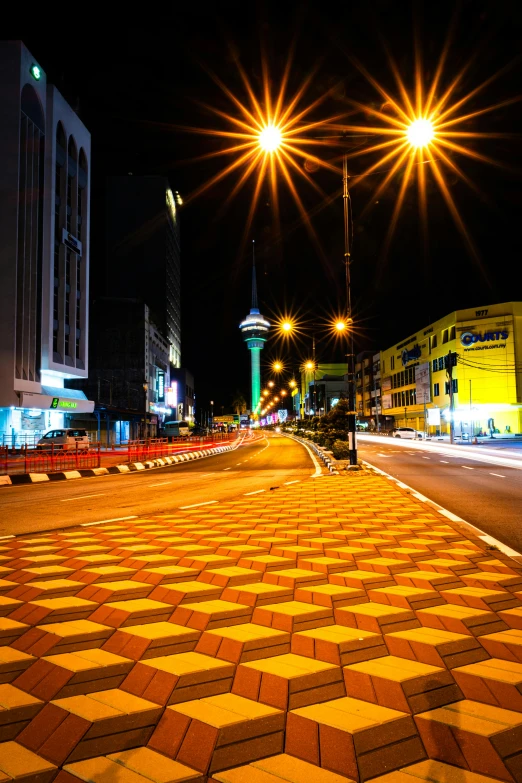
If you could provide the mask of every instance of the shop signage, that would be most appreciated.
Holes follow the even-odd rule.
[[[411,361],[420,358],[421,354],[421,347],[417,344],[410,349],[403,349],[401,356],[403,366],[407,365]]]
[[[461,344],[466,347],[478,342],[482,343],[492,341],[507,340],[509,335],[508,331],[500,330],[501,331],[476,333],[472,332],[463,332],[460,337]]]
[[[415,369],[416,397],[417,404],[422,404],[431,402],[430,368],[429,361],[418,365]]]
[[[159,370],[157,374],[157,384],[158,402],[165,402],[165,374],[163,370]]]
[[[52,410],[64,412],[67,411],[73,411],[76,413],[92,413],[94,409],[94,401],[83,399],[74,400],[50,395],[26,392],[21,392],[21,408],[26,409]],[[62,390],[66,393],[67,389]]]
[[[72,401],[68,400],[62,400],[59,398],[52,398],[51,409],[76,409],[78,405],[77,402]]]

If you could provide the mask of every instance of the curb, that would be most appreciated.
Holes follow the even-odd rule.
[[[283,433],[288,437],[306,446],[315,452],[316,455],[321,459],[323,463],[328,469],[331,474],[339,475],[338,471],[334,466],[330,457],[324,453],[324,451],[314,443],[307,440],[294,435],[287,433]]]
[[[152,460],[97,468],[72,470],[50,473],[35,473],[0,476],[0,487],[5,486],[31,484],[69,480],[107,475],[142,471],[176,464],[181,462],[185,462],[204,458],[236,449],[241,444],[237,443],[233,445],[218,446],[211,449],[192,452],[185,452],[172,456],[166,456]]]

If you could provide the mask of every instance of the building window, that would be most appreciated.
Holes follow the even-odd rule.
[[[457,394],[458,390],[458,379],[452,379],[452,392]],[[445,381],[445,395],[449,395],[450,392],[449,381]]]
[[[442,343],[445,344],[448,342],[448,329],[444,329],[442,335]]]
[[[393,355],[391,358],[391,370],[394,370],[395,368],[395,358]]]
[[[430,339],[431,347],[433,349],[437,347],[437,335],[433,335]]]
[[[434,383],[433,390],[434,396],[437,397],[440,395],[440,384],[438,383]]]
[[[438,360],[438,370],[443,370],[445,367],[445,357],[440,357]]]
[[[76,358],[77,360],[80,359],[80,336],[77,336],[76,339]]]
[[[456,327],[454,326],[452,326],[450,330],[449,340],[455,340],[456,336]]]
[[[433,372],[436,372],[438,369],[438,361],[437,359],[433,359],[432,364],[432,368]]]

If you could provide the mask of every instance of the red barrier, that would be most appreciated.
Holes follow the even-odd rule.
[[[49,473],[70,470],[77,470],[100,467],[100,444],[91,444],[90,449],[78,449],[77,444],[75,450],[63,450],[53,444],[46,450],[30,448],[23,446],[18,453],[9,453],[9,447],[2,447],[0,451],[0,474]]]
[[[167,456],[171,456],[192,451],[197,451],[210,449],[218,445],[233,442],[236,438],[236,433],[229,434],[216,434],[204,437],[187,439],[177,438],[170,443],[165,439],[154,439],[143,441],[135,441],[129,442],[127,452],[127,463],[143,462]]]

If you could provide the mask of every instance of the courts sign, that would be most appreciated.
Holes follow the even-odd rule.
[[[468,347],[476,343],[483,343],[492,341],[507,340],[509,335],[508,331],[500,330],[501,331],[476,333],[474,332],[463,332],[460,337],[461,346]]]

